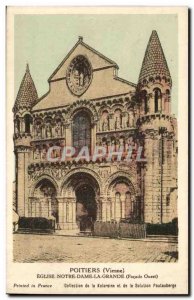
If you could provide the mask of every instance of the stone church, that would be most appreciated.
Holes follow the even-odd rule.
[[[172,79],[157,32],[153,31],[150,37],[140,71],[138,83],[132,83],[118,76],[118,64],[91,47],[80,36],[77,42],[48,79],[49,91],[39,99],[28,65],[17,95],[13,109],[14,117],[14,147],[16,166],[16,207],[18,216],[54,218],[56,222],[56,229],[73,230],[82,230],[89,227],[95,222],[108,222],[165,223],[170,222],[177,217],[177,120],[171,112],[171,97]],[[115,150],[110,162],[101,157],[97,161],[87,160],[81,160],[77,162],[74,157],[67,160],[48,161],[47,156],[49,147],[58,146],[60,150],[67,146],[73,146],[78,150],[87,145],[91,153],[96,145]],[[144,160],[136,160],[138,146],[142,148]],[[130,145],[133,149],[132,158],[128,162],[125,158]],[[124,150],[119,162],[117,158],[118,149],[122,146]],[[54,151],[54,157],[60,157],[60,151]]]

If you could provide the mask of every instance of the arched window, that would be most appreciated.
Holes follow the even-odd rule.
[[[142,101],[144,104],[144,113],[147,114],[148,112],[148,104],[147,93],[144,89],[142,92],[142,100],[144,101]]]
[[[30,133],[31,132],[32,118],[29,114],[26,114],[24,117],[25,129],[25,133]]]
[[[102,114],[102,131],[108,131],[109,129],[109,124],[108,111],[106,110],[104,110]]]
[[[161,90],[157,88],[154,90],[154,94],[155,108],[155,112],[156,114],[159,110],[159,101],[161,98]]]
[[[20,132],[20,120],[18,116],[16,117],[15,126],[15,132],[18,133]]]
[[[132,216],[132,211],[133,213],[132,208],[131,195],[129,191],[128,190],[125,194],[125,207],[126,213],[125,211],[126,215],[126,218],[131,218]]]
[[[78,152],[79,152],[83,146],[87,146],[90,153],[91,147],[91,121],[89,116],[88,113],[81,111],[75,115],[75,116],[73,120],[73,147],[75,147],[77,153]]]

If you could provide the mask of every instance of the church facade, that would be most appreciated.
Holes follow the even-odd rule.
[[[138,82],[135,84],[118,77],[118,68],[117,64],[86,44],[82,36],[49,78],[49,91],[39,99],[28,65],[20,86],[13,109],[14,117],[14,146],[16,165],[16,207],[18,216],[55,218],[57,229],[73,230],[83,230],[90,227],[95,222],[117,222],[121,221],[147,223],[165,223],[170,222],[177,217],[177,120],[171,112],[171,96],[172,80],[157,32],[153,31],[149,40],[141,68]],[[111,152],[110,160],[100,155],[97,160],[83,158],[77,161],[75,155],[86,145],[90,155],[95,151],[96,147],[106,149],[107,154]],[[76,153],[67,159],[61,160],[63,149],[74,147]],[[48,152],[51,148],[51,159],[48,159]],[[141,148],[141,159],[137,159],[139,152]],[[129,150],[131,155],[130,159],[126,159],[129,155]]]

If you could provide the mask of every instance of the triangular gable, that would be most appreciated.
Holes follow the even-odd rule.
[[[113,61],[108,58],[85,43],[84,43],[82,38],[80,37],[78,41],[75,45],[66,56],[56,69],[49,78],[48,81],[53,81],[57,80],[66,76],[66,72],[69,65],[69,64],[73,58],[77,55],[83,54],[84,55],[88,58],[92,66],[93,70],[97,69],[110,67],[114,67],[118,69],[118,65]]]

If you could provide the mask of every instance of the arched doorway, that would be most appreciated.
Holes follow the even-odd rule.
[[[57,224],[58,222],[58,202],[56,197],[57,193],[56,189],[54,185],[49,179],[46,178],[41,180],[36,184],[33,194],[33,197],[31,197],[31,216],[34,217],[42,217],[49,218],[54,217]]]
[[[95,192],[91,185],[87,184],[83,184],[76,189],[76,221],[79,223],[81,232],[86,231],[92,231],[93,229],[94,222],[96,221],[97,215],[97,207],[95,197]]]
[[[138,208],[137,206],[135,194],[133,186],[128,178],[121,176],[117,176],[110,184],[108,190],[108,196],[110,200],[111,198],[111,213],[110,215],[112,220],[117,220],[115,221],[120,222],[122,220],[126,220],[130,222],[134,221],[138,218],[139,214]]]
[[[70,228],[72,223],[76,224],[78,230],[82,232],[87,231],[93,231],[94,222],[99,219],[100,209],[100,204],[99,200],[100,196],[100,190],[98,182],[96,178],[90,174],[84,171],[79,170],[81,171],[77,172],[69,176],[62,188],[62,195],[64,203],[65,212],[64,219],[65,227]],[[73,229],[76,226],[72,225]]]

